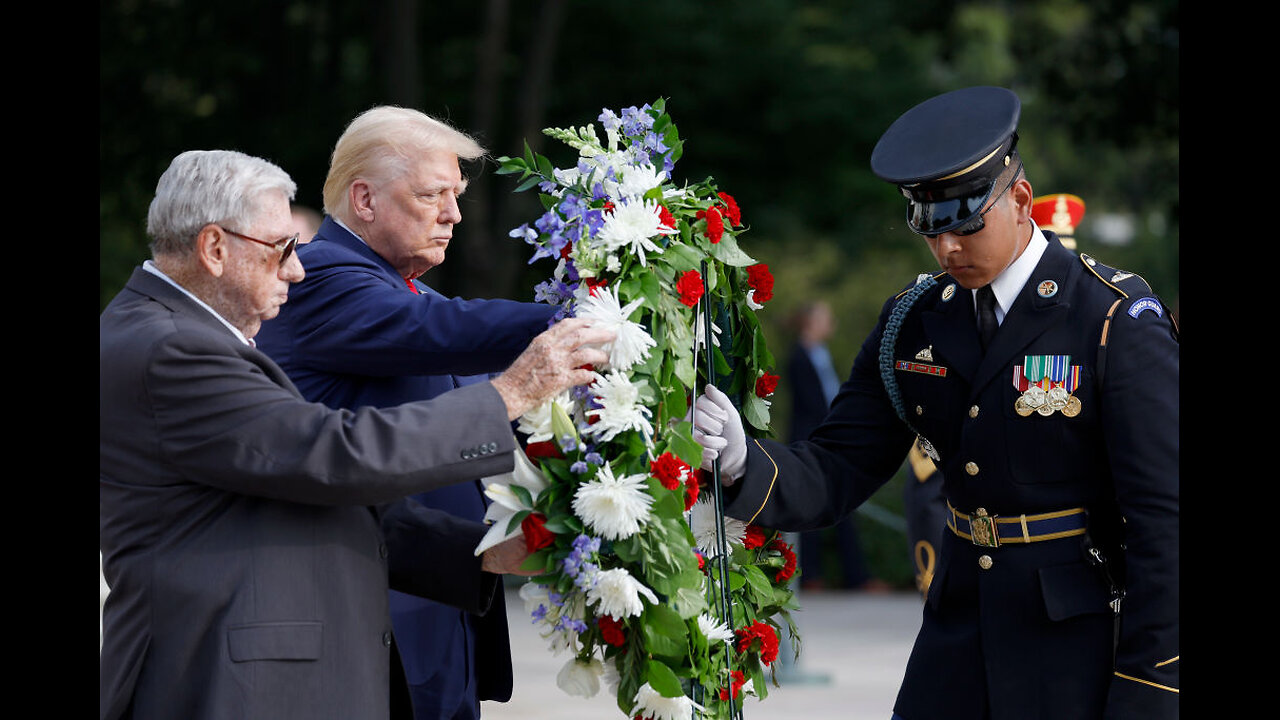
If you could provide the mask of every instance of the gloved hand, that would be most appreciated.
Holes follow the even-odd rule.
[[[707,385],[704,394],[696,399],[685,419],[693,422],[692,436],[703,448],[701,468],[709,471],[715,459],[719,456],[722,486],[730,486],[745,473],[746,451],[746,440],[740,416],[728,397],[713,385]]]

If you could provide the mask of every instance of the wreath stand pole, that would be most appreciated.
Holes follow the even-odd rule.
[[[716,560],[719,580],[716,602],[720,619],[733,631],[732,602],[728,578],[728,544],[725,526],[724,503],[720,475],[720,460],[718,456],[712,462],[711,474],[716,522],[716,544],[718,552]],[[715,386],[715,371],[711,303],[706,292],[700,300],[703,323],[707,382]],[[725,641],[726,668],[729,675],[729,687],[732,688],[732,642]],[[730,692],[729,700],[732,719],[742,720],[743,710],[737,707]],[[704,284],[708,285],[708,263],[703,259],[701,269]],[[695,335],[695,378],[698,359],[696,332]],[[695,399],[698,392],[695,387]]]

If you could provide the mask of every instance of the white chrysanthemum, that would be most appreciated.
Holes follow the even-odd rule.
[[[700,498],[688,512],[689,526],[699,549],[707,558],[719,556],[719,547],[716,539],[717,535],[718,518],[712,501]],[[724,516],[724,533],[728,542],[741,545],[745,537],[747,524],[740,520]]]
[[[706,343],[705,336],[705,329],[704,314],[696,311],[694,324],[695,352],[700,349],[704,348]],[[712,339],[714,347],[720,347],[720,343],[719,336],[723,330],[712,321]]]
[[[597,375],[597,379],[588,389],[603,407],[586,410],[586,416],[599,419],[584,430],[600,442],[607,442],[622,432],[632,430],[643,432],[647,440],[653,436],[653,429],[649,418],[653,412],[642,403],[640,395],[642,385],[632,382],[615,369],[606,375]]]
[[[646,192],[660,186],[667,178],[667,173],[663,170],[659,170],[649,163],[627,167],[622,172],[622,179],[618,184],[618,194],[628,198],[641,198]]]
[[[636,706],[631,710],[637,716],[652,720],[692,720],[695,710],[700,713],[705,709],[686,696],[671,698],[663,696],[647,682],[638,689],[634,699]]]
[[[565,390],[522,415],[519,419],[518,430],[529,435],[527,442],[533,443],[547,441],[555,439],[555,434],[552,427],[552,403],[556,404],[568,413],[573,405],[573,400],[569,391]]]
[[[567,694],[587,698],[595,696],[600,688],[600,683],[604,670],[602,662],[594,657],[584,660],[575,656],[569,660],[558,673],[556,679],[558,687]]]
[[[598,602],[597,615],[608,615],[616,620],[639,615],[643,612],[644,607],[640,597],[642,595],[649,600],[651,604],[658,604],[658,599],[652,591],[637,580],[624,568],[615,568],[601,571],[597,576],[597,582],[587,593],[587,604]]]
[[[697,621],[699,628],[705,637],[710,641],[722,641],[727,642],[734,639],[734,634],[731,628],[726,624],[711,616],[704,612],[698,616]]]
[[[593,479],[577,487],[572,504],[573,512],[600,537],[610,540],[617,540],[631,537],[649,518],[651,505],[654,499],[647,491],[647,479],[645,474],[624,475],[616,478],[607,462],[598,469]]]
[[[675,234],[676,230],[663,224],[661,220],[657,202],[652,200],[646,201],[635,200],[616,205],[613,212],[606,214],[605,220],[596,237],[596,241],[612,254],[616,255],[620,249],[637,256],[642,266],[646,266],[646,252],[662,253],[662,249],[652,241],[655,236]]]
[[[492,501],[485,513],[484,522],[493,523],[474,551],[477,557],[488,549],[523,532],[518,527],[508,533],[508,526],[513,516],[524,510],[532,510],[511,489],[510,485],[518,485],[527,489],[535,501],[548,484],[547,480],[522,451],[514,452],[514,466],[511,472],[481,479],[485,486],[485,493]]]
[[[629,320],[630,315],[643,304],[644,298],[638,298],[622,307],[616,287],[598,287],[593,291],[582,292],[574,314],[578,317],[591,319],[593,327],[602,327],[615,331],[615,339],[598,347],[610,355],[604,369],[626,370],[650,356],[650,348],[656,346],[656,342],[641,324]],[[579,289],[587,286],[584,282]]]

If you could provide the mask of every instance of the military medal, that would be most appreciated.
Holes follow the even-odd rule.
[[[1067,417],[1074,417],[1080,413],[1081,403],[1072,393],[1078,388],[1080,376],[1080,366],[1070,364],[1070,355],[1040,355],[1036,356],[1024,356],[1024,365],[1014,366],[1012,383],[1022,393],[1015,401],[1015,412],[1023,417],[1036,413],[1047,417],[1058,411]]]

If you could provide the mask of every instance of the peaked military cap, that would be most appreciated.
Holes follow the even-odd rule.
[[[1064,247],[1074,250],[1076,246],[1074,231],[1085,214],[1085,202],[1076,195],[1063,193],[1034,197],[1031,208],[1031,217],[1038,227],[1055,233]]]
[[[1011,91],[1001,87],[979,86],[947,92],[924,101],[902,114],[881,136],[871,155],[871,168],[878,177],[897,185],[908,201],[907,220],[912,230],[920,234],[935,235],[956,229],[980,213],[993,191],[997,177],[1012,160],[1017,141],[1016,129],[1020,114],[1020,99]]]

